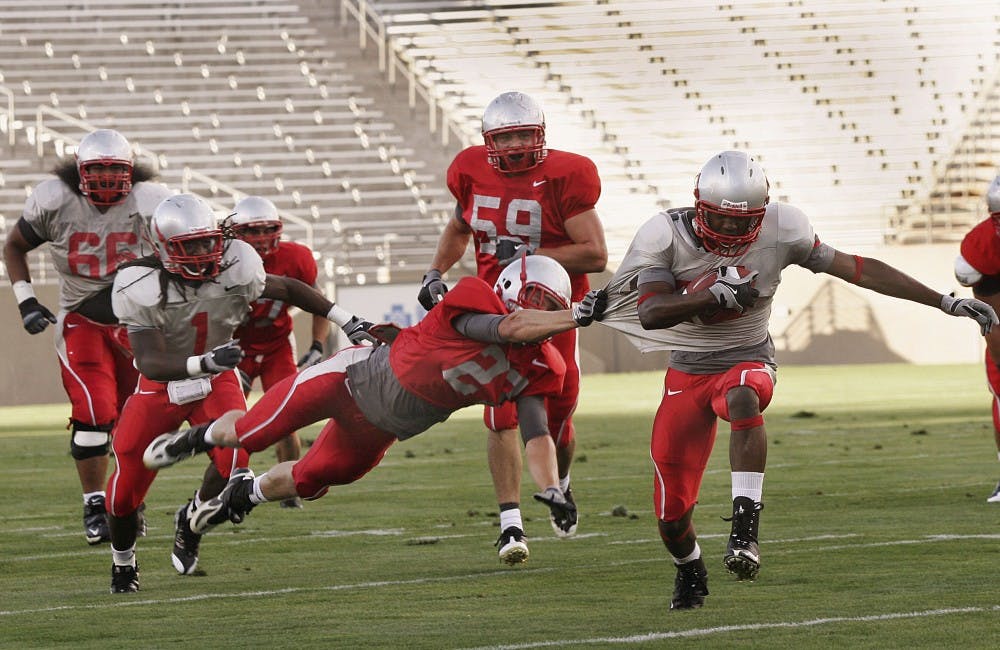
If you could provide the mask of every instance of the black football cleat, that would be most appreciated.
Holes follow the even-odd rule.
[[[704,603],[705,598],[709,593],[707,585],[707,569],[702,558],[697,559],[677,566],[677,572],[675,580],[674,590],[670,606],[670,610],[686,610],[700,608]]]
[[[758,533],[760,512],[763,508],[763,504],[755,502],[747,497],[737,497],[733,502],[733,514],[731,518],[725,520],[733,522],[724,560],[725,566],[730,573],[735,574],[740,581],[749,580],[755,580],[758,575],[760,566],[760,555],[758,543]]]
[[[204,441],[204,433],[210,424],[204,424],[188,429],[159,435],[148,445],[143,455],[143,463],[149,469],[161,469],[177,463],[196,454],[210,450],[214,446]]]
[[[519,528],[515,526],[511,526],[502,531],[495,545],[498,549],[498,555],[501,562],[512,566],[526,562],[528,558],[529,554],[528,548],[525,539],[524,532]]]
[[[112,594],[131,593],[139,592],[139,582],[138,565],[132,566],[121,566],[112,564],[112,573],[111,586],[110,590]]]
[[[175,514],[175,536],[171,559],[173,565],[180,575],[189,575],[194,572],[198,564],[201,535],[192,531],[190,525],[189,508],[191,503],[190,499],[186,504],[182,505]]]
[[[249,468],[241,468],[234,471],[222,492],[217,496],[201,504],[191,515],[190,524],[191,530],[200,536],[220,524],[228,520],[235,524],[241,523],[254,506],[249,497],[255,476]]]
[[[86,540],[91,545],[96,545],[110,541],[110,533],[107,514],[105,497],[101,495],[89,497],[84,506],[83,520]]]

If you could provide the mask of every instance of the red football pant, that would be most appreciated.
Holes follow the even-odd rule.
[[[81,424],[106,425],[114,423],[124,403],[135,389],[140,373],[135,369],[125,327],[117,325],[102,325],[73,312],[64,315],[56,330],[56,347],[61,369],[62,383],[71,403],[71,418]]]
[[[180,405],[170,404],[165,384],[141,377],[136,391],[127,401],[123,409],[112,440],[117,466],[107,484],[108,510],[114,516],[123,517],[135,511],[143,501],[156,475],[156,471],[147,469],[143,463],[143,453],[152,440],[159,435],[178,429],[186,421],[193,426],[210,421],[231,410],[246,408],[246,403],[236,371],[228,371],[212,379],[212,392],[202,400]],[[248,466],[248,454],[240,449],[216,448],[209,452],[212,461],[221,475],[227,479],[235,468]]]
[[[263,390],[267,390],[283,379],[296,373],[297,369],[291,340],[287,337],[279,340],[267,349],[261,350],[250,348],[244,350],[246,355],[238,366],[251,380],[260,377]]]
[[[318,438],[292,469],[297,493],[305,499],[315,499],[325,494],[329,486],[353,483],[377,466],[390,446],[397,440],[395,436],[376,427],[367,420],[358,408],[350,392],[346,371],[348,365],[364,358],[371,353],[371,348],[353,347],[343,350],[327,360],[283,380],[267,391],[248,413],[237,421],[235,427],[241,447],[251,453],[263,450],[292,431],[324,419],[329,419]]]
[[[718,417],[729,421],[726,395],[732,387],[747,386],[757,393],[762,413],[773,396],[773,381],[771,372],[761,363],[739,363],[724,373],[703,375],[692,375],[671,368],[666,372],[664,394],[654,419],[650,451],[654,466],[654,510],[658,518],[664,521],[676,521],[695,505],[703,475],[716,438]]]
[[[575,429],[571,420],[577,406],[580,386],[579,354],[576,330],[570,330],[553,337],[552,342],[563,358],[567,368],[562,391],[559,396],[546,398],[546,408],[549,432],[557,448],[566,448],[575,438]],[[515,402],[506,402],[498,406],[486,406],[484,412],[484,423],[490,431],[499,431],[518,428],[518,420]]]

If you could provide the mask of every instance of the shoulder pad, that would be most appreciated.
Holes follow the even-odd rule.
[[[222,265],[224,269],[219,281],[229,285],[246,285],[259,284],[258,294],[262,291],[266,276],[262,260],[251,244],[235,239],[227,241],[222,260]]]
[[[59,178],[49,178],[36,185],[33,190],[31,196],[31,200],[42,209],[48,211],[55,211],[68,202],[73,200],[76,195],[73,189]]]
[[[121,319],[121,313],[131,313],[134,307],[149,307],[157,304],[161,298],[159,270],[144,266],[127,266],[118,270],[115,277],[112,292],[112,304],[115,312]]]
[[[165,184],[155,182],[145,181],[134,185],[130,195],[134,199],[137,211],[141,214],[146,215],[151,215],[157,206],[166,198],[174,194]]]

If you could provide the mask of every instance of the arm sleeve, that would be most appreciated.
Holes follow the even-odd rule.
[[[499,324],[506,317],[496,314],[464,313],[453,319],[452,325],[457,332],[473,340],[486,343],[506,343],[499,335]]]
[[[523,442],[526,443],[533,438],[548,435],[547,417],[544,398],[537,395],[518,397],[516,404],[520,430]]]
[[[46,240],[37,233],[29,222],[22,217],[20,217],[16,224],[18,230],[24,239],[33,247],[37,247],[44,243]]]

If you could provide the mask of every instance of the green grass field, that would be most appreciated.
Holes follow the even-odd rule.
[[[148,497],[149,535],[138,543],[142,592],[133,596],[109,595],[110,551],[86,546],[81,529],[79,487],[68,455],[65,406],[0,409],[0,621],[0,647],[425,648],[615,647],[630,644],[652,647],[872,648],[1000,648],[1000,507],[984,502],[999,473],[982,366],[896,366],[783,367],[767,421],[770,445],[761,527],[762,571],[756,583],[736,583],[722,567],[729,510],[728,427],[722,426],[695,516],[709,570],[710,595],[703,610],[669,612],[674,570],[657,535],[651,504],[652,471],[648,455],[649,428],[662,385],[661,373],[586,377],[577,421],[578,445],[573,485],[582,512],[579,533],[570,540],[555,539],[544,507],[529,500],[534,487],[525,482],[523,504],[531,556],[523,567],[503,568],[496,559],[497,514],[487,470],[479,410],[466,410],[421,437],[396,445],[369,476],[297,511],[259,506],[241,527],[223,526],[203,539],[200,576],[178,576],[170,564],[173,513],[199,482],[205,462],[195,459],[161,472]],[[267,451],[252,459],[258,473],[274,463]]]

